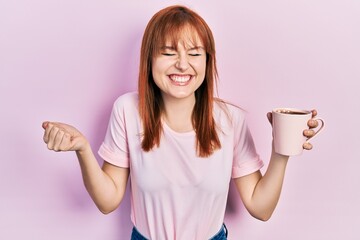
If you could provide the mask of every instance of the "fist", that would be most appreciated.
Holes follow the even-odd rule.
[[[45,131],[44,132],[43,139],[46,144],[48,149],[58,152],[61,151],[82,151],[87,147],[88,143],[86,139],[77,129],[72,126],[63,123],[53,122],[45,122],[41,125]]]

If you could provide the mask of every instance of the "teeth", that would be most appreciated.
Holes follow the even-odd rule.
[[[189,81],[191,79],[191,75],[170,75],[170,79],[176,82],[183,83]]]

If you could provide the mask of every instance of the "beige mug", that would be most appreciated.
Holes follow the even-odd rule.
[[[314,138],[324,127],[324,120],[316,117],[312,120],[318,121],[319,125],[315,130],[314,128],[315,133],[313,137],[308,138],[303,135],[303,131],[309,128],[307,124],[312,117],[312,112],[307,110],[302,110],[294,108],[277,108],[272,110],[272,120],[273,130],[274,146],[275,152],[283,155],[292,156],[301,154],[303,150],[303,144]]]

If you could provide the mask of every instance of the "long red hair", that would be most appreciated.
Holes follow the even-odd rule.
[[[155,145],[159,146],[163,128],[161,122],[161,116],[164,110],[164,105],[160,90],[156,85],[153,79],[152,72],[152,59],[159,51],[164,44],[169,38],[173,43],[175,47],[185,27],[189,27],[197,33],[201,40],[206,53],[206,69],[205,78],[202,84],[195,92],[196,102],[192,114],[192,121],[197,137],[196,146],[199,157],[208,157],[217,149],[221,148],[221,144],[216,129],[216,124],[213,117],[214,92],[217,76],[214,39],[211,30],[205,21],[198,14],[186,7],[177,5],[165,8],[156,13],[149,22],[145,30],[142,41],[141,49],[138,86],[139,98],[139,111],[141,119],[143,123],[143,130],[142,149],[149,152]]]

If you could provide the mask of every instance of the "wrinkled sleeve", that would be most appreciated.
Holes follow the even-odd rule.
[[[253,173],[262,168],[264,164],[257,153],[252,136],[245,119],[245,115],[244,113],[239,116],[235,116],[234,120],[234,151],[232,173],[232,178],[236,178],[244,176]]]
[[[129,151],[126,131],[126,127],[125,114],[124,107],[122,101],[119,99],[114,103],[109,122],[106,134],[104,140],[99,149],[98,154],[107,162],[116,166],[125,168],[129,168]]]

